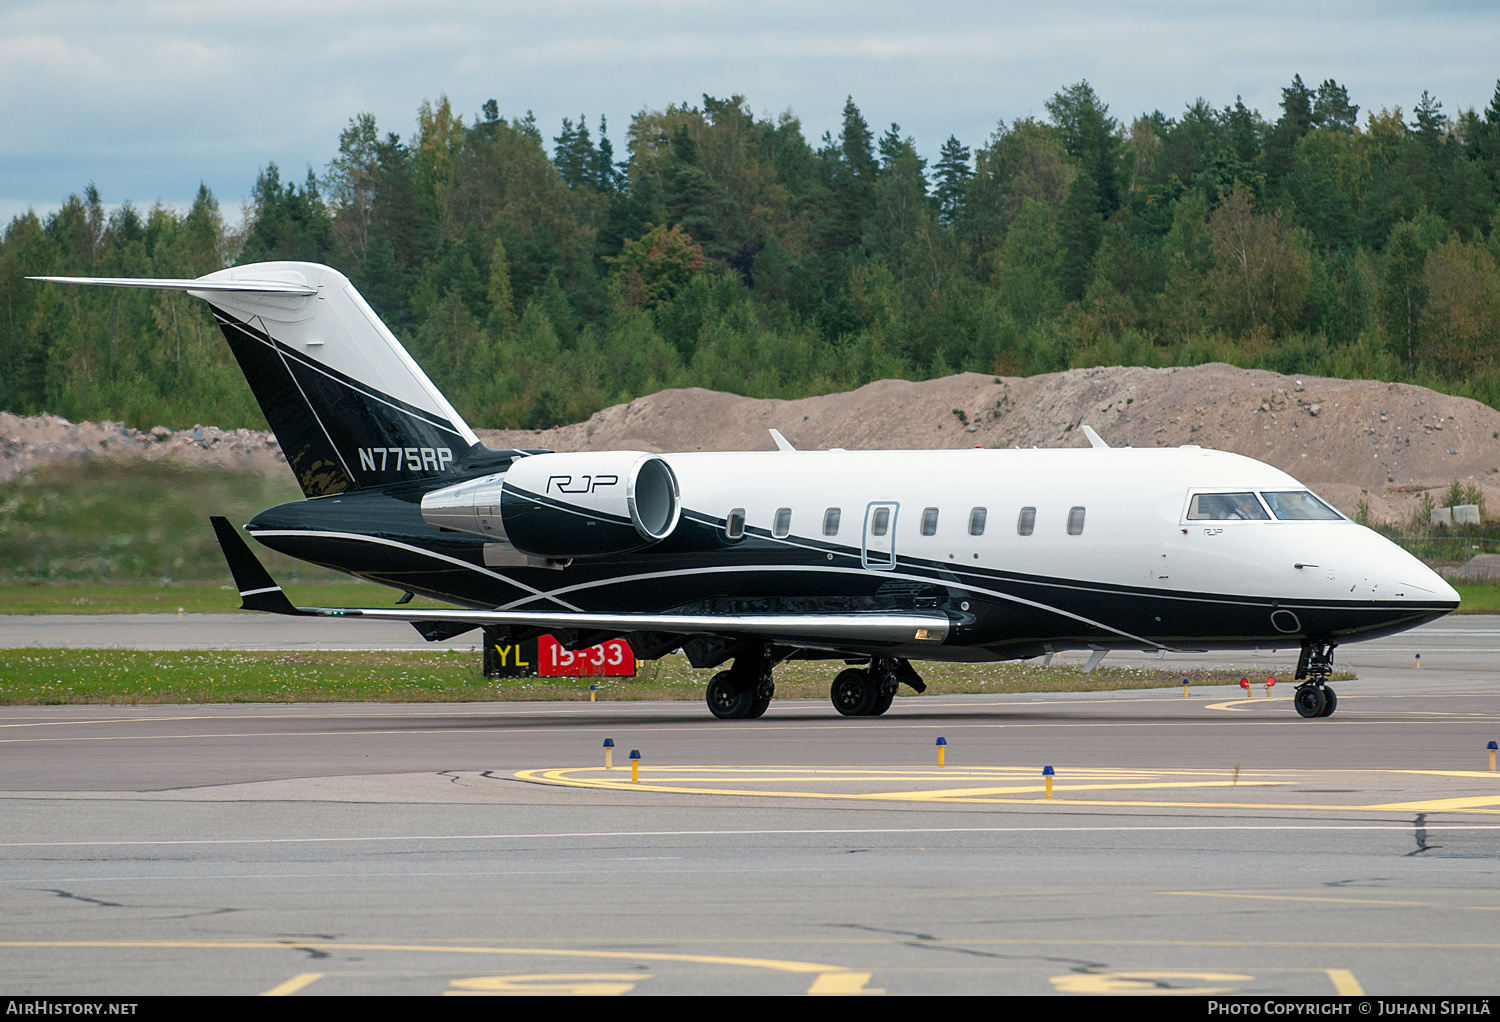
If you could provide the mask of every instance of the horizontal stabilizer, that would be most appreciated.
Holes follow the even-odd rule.
[[[301,613],[290,601],[279,586],[260,563],[243,539],[224,516],[212,516],[210,520],[242,599],[242,609],[296,615]]]
[[[35,276],[26,278],[44,282],[142,288],[185,290],[204,292],[224,292],[268,294],[298,296],[312,296],[318,294],[318,290],[304,283],[281,281],[176,279],[166,278],[104,278],[49,276]]]

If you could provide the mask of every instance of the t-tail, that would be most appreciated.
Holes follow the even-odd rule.
[[[38,277],[33,279],[62,283],[179,289],[207,301],[306,497],[314,497],[407,480],[450,481],[479,439],[344,275],[325,265],[299,262],[268,262],[232,267],[192,280]]]

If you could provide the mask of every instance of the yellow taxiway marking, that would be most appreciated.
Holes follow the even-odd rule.
[[[846,972],[820,974],[806,993],[810,995],[853,995],[884,994],[885,990],[878,988],[868,988],[866,985],[872,977],[872,973]]]
[[[1255,698],[1251,697],[1206,704],[1203,708],[1211,710],[1221,710],[1235,712],[1243,712],[1242,707],[1251,704],[1264,704],[1291,701],[1291,697],[1277,697]]]
[[[1500,911],[1500,906],[1480,905],[1447,905],[1439,902],[1423,901],[1387,900],[1294,895],[1247,892],[1193,891],[1162,891],[1157,893],[1163,895],[1235,899],[1363,905],[1402,907],[1417,907],[1483,911]]]
[[[1209,972],[1132,970],[1103,973],[1075,973],[1051,977],[1050,981],[1058,992],[1089,994],[1125,994],[1194,995],[1198,996],[1235,993],[1239,988],[1234,986],[1196,986],[1186,987],[1164,986],[1162,980],[1189,980],[1201,983],[1240,983],[1252,981],[1255,977],[1246,974]]]
[[[1058,992],[1087,994],[1204,995],[1235,993],[1239,988],[1234,986],[1167,986],[1164,981],[1183,980],[1214,984],[1251,982],[1255,976],[1235,973],[1203,972],[1168,970],[1118,970],[1105,973],[1074,973],[1052,977],[1050,981]],[[1271,970],[1282,974],[1288,971],[1321,971],[1326,975],[1340,996],[1363,996],[1363,988],[1349,969],[1297,970]]]
[[[1365,991],[1349,969],[1328,969],[1325,970],[1337,993],[1342,996],[1363,996]]]
[[[323,973],[303,973],[289,979],[264,992],[261,996],[288,996],[299,991],[320,979],[326,974]]]
[[[648,973],[558,973],[549,974],[485,976],[454,980],[443,996],[523,996],[546,995],[596,996],[617,996],[630,992],[640,981],[654,978]]]
[[[816,977],[808,993],[875,993],[880,991],[863,989],[872,974],[834,965],[789,960],[735,956],[577,949],[498,947],[492,946],[321,942],[316,941],[196,940],[2,941],[0,948],[55,949],[99,948],[157,950],[166,949],[221,950],[295,950],[393,952],[565,958],[592,958],[614,960],[667,962],[734,966],[790,973],[812,974]],[[285,989],[291,984],[306,979],[302,987],[326,974],[301,974],[274,988],[266,994],[285,994],[301,988]]]
[[[512,776],[524,781],[581,788],[652,793],[781,798],[948,803],[1035,804],[1045,789],[1035,767],[926,768],[661,766],[641,768],[640,783],[601,767],[543,768],[518,771]],[[1073,806],[1155,808],[1269,809],[1331,811],[1500,813],[1500,789],[1490,794],[1353,804],[1264,801],[1199,801],[1100,799],[1099,793],[1119,791],[1214,789],[1225,793],[1251,787],[1259,792],[1279,788],[1294,796],[1298,785],[1330,783],[1332,778],[1369,787],[1376,778],[1394,775],[1474,779],[1489,782],[1495,775],[1466,771],[1241,771],[1237,779],[1227,770],[1168,770],[1091,768],[1060,772],[1052,801]],[[933,779],[944,782],[944,787],[899,789]],[[877,786],[880,790],[850,790],[850,786]]]

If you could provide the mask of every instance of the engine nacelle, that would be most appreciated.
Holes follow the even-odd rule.
[[[588,558],[631,552],[664,539],[674,531],[681,513],[678,483],[670,467],[658,456],[640,451],[546,454],[517,458],[506,472],[458,484],[428,493],[422,500],[422,516],[429,524],[479,534],[529,556],[550,559]]]

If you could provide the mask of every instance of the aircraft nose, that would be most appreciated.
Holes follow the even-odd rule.
[[[1461,599],[1460,595],[1456,590],[1446,579],[1429,569],[1429,574],[1433,581],[1434,589],[1436,594],[1435,598],[1444,601],[1452,601],[1456,603]]]
[[[1389,560],[1390,578],[1398,587],[1416,588],[1416,592],[1408,591],[1407,597],[1446,602],[1460,603],[1460,595],[1447,580],[1409,552],[1391,543],[1393,556]]]

